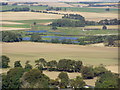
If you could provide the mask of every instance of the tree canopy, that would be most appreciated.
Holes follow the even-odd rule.
[[[9,66],[10,58],[4,55],[2,55],[0,61],[0,63],[3,65],[0,65],[1,66],[3,67],[1,68],[8,68]]]
[[[16,33],[8,31],[2,31],[2,41],[5,42],[18,42],[22,41],[22,37],[21,34]]]

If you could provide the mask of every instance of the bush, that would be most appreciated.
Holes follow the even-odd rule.
[[[61,88],[66,88],[69,83],[69,77],[67,73],[63,72],[61,72],[58,76],[59,79],[61,80],[60,85]]]
[[[1,59],[0,63],[3,65],[0,65],[1,66],[3,67],[1,68],[8,68],[10,66],[8,64],[10,61],[9,57],[8,57],[4,55],[2,55],[0,61]]]
[[[96,81],[95,86],[97,88],[118,88],[118,76],[117,76],[110,72],[106,72],[105,74],[101,75],[99,79]]]
[[[7,75],[3,75],[2,78],[2,89],[7,89],[18,88],[16,89],[20,88],[21,82],[20,84],[20,79],[22,76],[24,72],[24,69],[19,67],[20,68],[16,68],[10,69],[7,73]]]
[[[95,67],[94,70],[94,76],[99,76],[105,73],[106,71],[107,73],[107,69],[105,67],[101,66],[97,67]]]
[[[22,36],[19,34],[13,32],[7,31],[2,31],[2,41],[5,42],[18,42],[22,41]]]
[[[25,70],[29,71],[30,70],[32,69],[32,65],[30,65],[29,63],[25,65]]]
[[[70,82],[70,86],[76,88],[82,88],[86,85],[82,78],[79,76],[78,75],[75,79],[71,79]]]
[[[37,42],[42,42],[42,38],[38,35],[40,34],[33,34],[32,36],[31,34],[31,38],[30,41]]]
[[[21,63],[19,62],[21,61],[15,61],[14,63],[14,67],[22,67]]]
[[[22,85],[20,86],[23,88],[48,88],[50,79],[48,78],[50,77],[48,77],[42,73],[41,72],[41,71],[37,69],[33,69],[31,70],[28,72],[27,72],[22,76],[21,81]]]
[[[84,66],[82,69],[82,77],[85,79],[93,79],[94,77],[94,72],[92,67],[90,67]]]
[[[104,30],[108,29],[106,28],[108,27],[104,25],[102,28]]]

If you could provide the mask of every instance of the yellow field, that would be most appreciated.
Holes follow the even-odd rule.
[[[29,30],[31,28],[18,28],[6,27],[0,27],[0,31],[5,31],[18,30]]]
[[[101,26],[86,26],[83,28],[93,29],[97,28],[102,29],[103,25],[99,25]],[[119,26],[120,28],[120,25],[106,25],[108,29],[118,29]]]
[[[72,5],[60,2],[40,2],[40,5],[48,5],[50,7],[74,7]]]
[[[20,60],[23,65],[24,65],[27,60],[30,60],[33,66],[34,65],[35,65],[34,61],[40,58],[44,58],[48,61],[53,60],[58,60],[66,58],[66,59],[81,60],[82,60],[85,65],[97,65],[101,64],[108,65],[115,65],[119,63],[117,61],[118,57],[118,48],[106,47],[96,47],[88,46],[72,45],[54,44],[46,43],[42,43],[24,42],[19,42],[15,43],[2,43],[3,49],[3,54],[9,56],[11,59],[10,65],[13,66],[13,64],[16,60]]]
[[[66,14],[79,14],[85,17],[87,19],[85,20],[96,21],[107,19],[113,19],[118,18],[118,14],[116,13],[101,13],[87,12],[78,12],[66,11],[67,12],[63,11],[51,11],[49,12],[54,12]]]
[[[62,17],[62,15],[50,14],[43,13],[29,12],[0,12],[0,16],[1,14],[0,19],[2,16],[2,20],[29,20],[42,19],[58,19]]]
[[[4,25],[9,24],[20,25],[25,23],[20,23],[14,22],[2,21],[1,23],[0,21],[0,26],[1,24],[3,25],[6,24]]]

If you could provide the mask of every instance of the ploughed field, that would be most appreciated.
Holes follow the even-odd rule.
[[[118,48],[114,47],[97,47],[87,46],[73,45],[59,44],[43,43],[25,42],[18,42],[14,43],[1,43],[3,47],[3,54],[11,58],[10,66],[13,66],[14,62],[18,60],[20,60],[23,66],[27,60],[30,60],[31,64],[34,65],[35,65],[35,60],[39,59],[40,58],[44,58],[48,61],[53,60],[67,59],[80,60],[86,65],[93,65],[95,66],[101,64],[113,66],[118,64]]]

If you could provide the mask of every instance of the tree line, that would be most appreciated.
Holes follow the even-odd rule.
[[[2,88],[4,89],[21,88],[59,88],[85,88],[83,87],[87,85],[83,80],[86,79],[91,79],[95,76],[97,76],[99,77],[95,84],[95,88],[118,88],[118,74],[115,74],[105,69],[106,68],[102,65],[99,66],[94,68],[91,66],[83,66],[82,62],[81,61],[77,61],[65,59],[63,59],[57,62],[56,61],[52,61],[46,62],[47,61],[43,58],[39,58],[41,59],[35,60],[35,67],[32,66],[29,61],[26,61],[25,66],[25,67],[22,66],[20,62],[21,61],[15,61],[14,66],[14,68],[12,68],[6,73],[8,74],[2,74]],[[60,72],[56,79],[51,79],[43,73],[43,68],[47,67],[48,69],[53,68],[55,68],[58,63],[61,66],[58,66],[60,70],[62,70],[61,74]],[[70,79],[66,71],[66,70],[73,70],[73,68],[76,68],[76,70],[81,72],[82,76],[76,76],[76,78],[72,79]],[[7,64],[8,64],[10,60],[10,58],[4,55],[3,54],[2,59],[3,65],[5,65],[4,69],[5,68],[9,67],[9,65],[6,67],[5,60]],[[72,66],[73,62],[74,64],[76,63],[75,67]],[[82,69],[80,68],[81,66],[82,68]],[[64,70],[65,70],[64,73],[63,70]]]
[[[92,44],[99,43],[104,43],[106,47],[107,46],[119,47],[120,45],[119,40],[120,40],[118,36],[119,35],[111,35],[107,36],[81,36],[83,37],[76,40],[78,43],[76,44],[82,45]],[[4,42],[19,42],[23,41],[23,38],[21,34],[20,33],[16,33],[8,31],[4,31],[0,32],[1,33],[2,33],[1,41]],[[68,39],[59,40],[58,38],[57,38],[49,40],[51,41],[46,41],[42,39],[42,38],[39,34],[35,33],[31,35],[30,40],[30,41],[35,42],[40,42],[55,43],[70,44],[75,44],[73,41],[74,40]]]
[[[62,27],[83,27],[89,25],[120,25],[120,20],[118,19],[112,19],[108,20],[108,19],[97,21],[99,22],[94,21],[90,21],[84,20],[86,19],[82,16],[78,14],[66,14],[61,18],[63,19],[59,19],[55,21],[53,21],[51,25],[53,26]]]
[[[30,11],[30,8],[28,7],[20,7],[22,8],[15,7],[17,8],[13,8],[8,10],[2,10],[2,12],[12,11],[16,12],[21,11]]]

